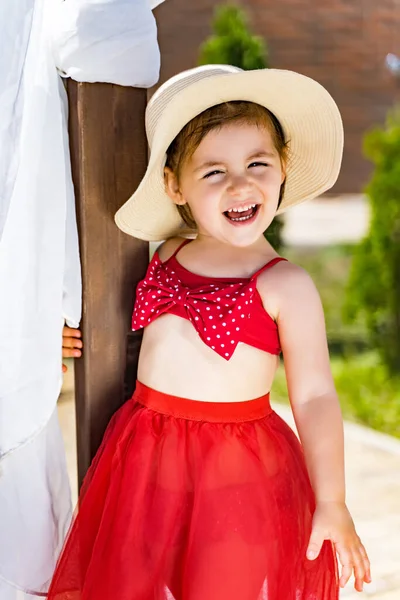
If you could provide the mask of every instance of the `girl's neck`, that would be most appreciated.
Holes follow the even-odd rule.
[[[272,247],[263,235],[252,244],[244,247],[234,246],[207,235],[199,233],[193,242],[193,248],[205,250],[223,254],[228,254],[233,257],[237,256],[241,256],[244,254],[251,254],[255,253],[260,254],[267,254],[274,251]]]

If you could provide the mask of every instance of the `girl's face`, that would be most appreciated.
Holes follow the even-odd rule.
[[[238,247],[247,246],[257,241],[273,220],[277,209],[281,185],[284,181],[285,175],[279,155],[274,146],[271,135],[267,128],[251,124],[241,123],[232,123],[212,131],[206,135],[190,159],[182,167],[179,182],[170,168],[165,169],[166,188],[169,195],[176,204],[188,204],[198,227],[199,237],[207,236]]]

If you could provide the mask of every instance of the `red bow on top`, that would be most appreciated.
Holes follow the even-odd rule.
[[[256,288],[256,282],[251,280],[235,283],[224,283],[220,282],[203,284],[192,288],[183,285],[172,266],[167,263],[162,263],[156,253],[149,266],[145,279],[138,285],[135,306],[132,321],[132,330],[137,330],[148,325],[160,315],[170,312],[178,312],[181,316],[190,320],[203,342],[228,361],[234,352],[239,341],[241,329],[250,315],[250,310]]]

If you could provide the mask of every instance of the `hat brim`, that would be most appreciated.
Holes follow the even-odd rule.
[[[273,113],[280,122],[289,145],[289,161],[287,167],[284,197],[278,212],[282,213],[290,207],[318,196],[332,187],[336,181],[340,170],[343,150],[343,127],[341,117],[336,104],[326,89],[314,80],[295,72],[272,69],[241,71],[204,78],[180,90],[168,103],[160,114],[154,134],[149,162],[145,175],[137,189],[129,199],[118,211],[115,216],[116,223],[121,230],[132,236],[149,241],[160,241],[176,235],[190,235],[195,233],[183,223],[175,205],[166,193],[164,185],[164,169],[167,149],[175,137],[190,120],[212,106],[225,102],[239,100],[253,102],[265,107]]]

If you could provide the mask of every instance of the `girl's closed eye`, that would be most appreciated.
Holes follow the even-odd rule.
[[[249,164],[248,168],[257,167],[268,167],[269,165],[268,163],[260,162],[253,162]]]
[[[203,179],[206,179],[211,177],[215,175],[219,175],[223,174],[223,171],[219,170],[214,170],[208,173],[203,176]]]
[[[207,179],[214,176],[224,174],[224,171],[216,169],[214,169],[214,170],[207,173],[203,176],[203,179]],[[269,167],[269,164],[264,162],[255,161],[255,162],[250,163],[247,168],[261,167],[265,167],[263,168]]]

